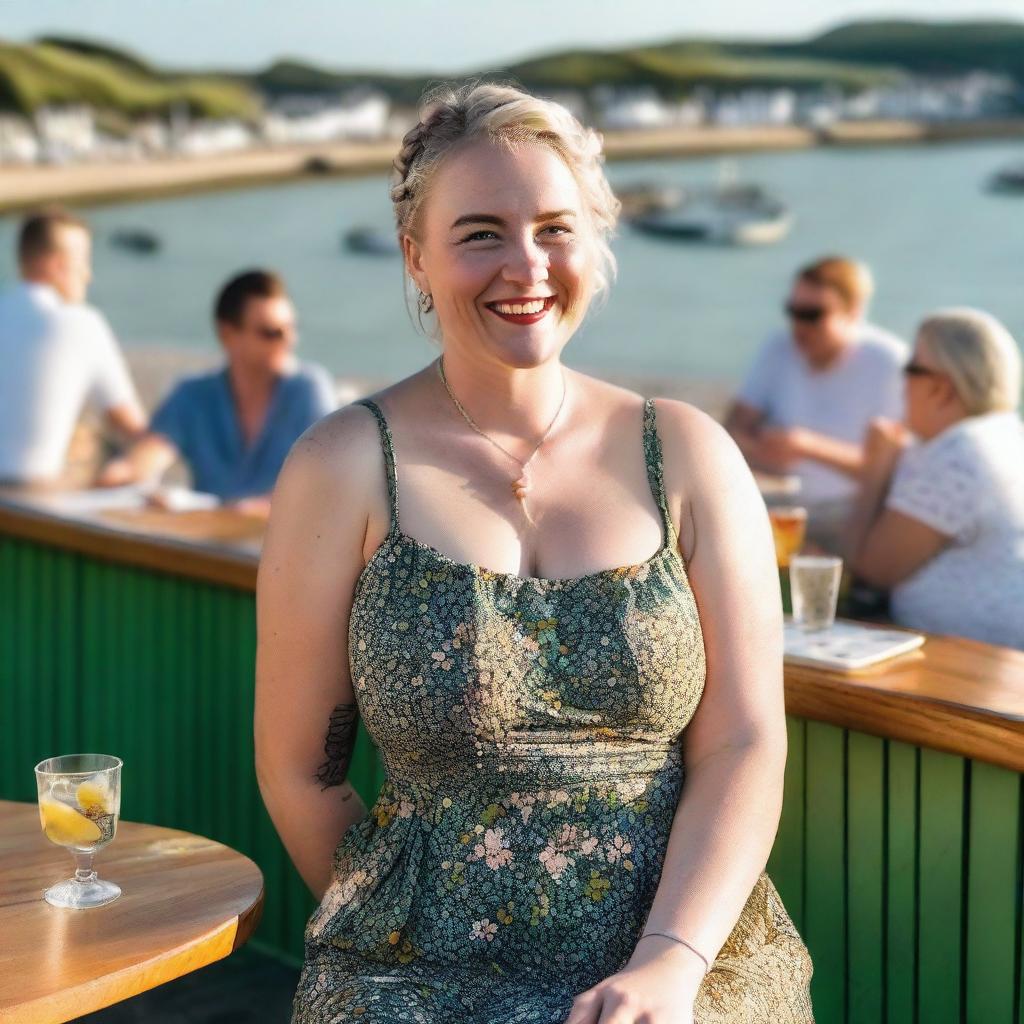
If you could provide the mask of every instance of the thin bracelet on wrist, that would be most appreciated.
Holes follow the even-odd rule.
[[[711,966],[707,958],[694,946],[686,940],[672,933],[660,931],[652,931],[645,931],[640,937],[640,939],[653,935],[666,937],[684,946],[694,953],[703,963],[705,967],[705,976],[710,972]]]

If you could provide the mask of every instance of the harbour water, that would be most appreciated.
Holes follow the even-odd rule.
[[[623,225],[614,243],[620,273],[605,307],[592,314],[565,354],[568,364],[613,374],[647,374],[721,383],[737,379],[764,334],[781,323],[781,304],[794,268],[824,253],[845,253],[868,260],[879,282],[871,318],[909,339],[921,314],[941,306],[967,304],[987,309],[1003,320],[1019,340],[1024,339],[1024,197],[992,196],[982,188],[990,173],[1024,155],[1020,142],[989,142],[748,154],[735,161],[740,180],[761,183],[790,206],[796,222],[783,242],[763,248],[703,247],[642,236]],[[85,212],[96,230],[95,279],[90,299],[106,313],[126,347],[158,345],[215,353],[209,313],[216,287],[233,272],[262,264],[282,272],[298,305],[303,357],[322,362],[339,376],[399,377],[423,364],[437,350],[416,329],[404,304],[400,260],[347,253],[340,242],[344,230],[361,223],[388,229],[392,221],[384,176],[286,184],[103,206]],[[714,158],[610,163],[612,183],[656,182],[706,185],[716,179],[720,161]],[[162,238],[162,250],[148,257],[112,247],[110,234],[124,227],[148,229]],[[13,277],[16,217],[0,218],[0,281]]]

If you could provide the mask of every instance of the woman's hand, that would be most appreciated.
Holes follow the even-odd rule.
[[[637,947],[625,968],[577,996],[566,1024],[693,1024],[693,1004],[704,973],[704,966],[692,951],[670,939],[654,935],[645,937]]]
[[[864,440],[864,475],[887,480],[892,474],[900,456],[910,440],[909,432],[901,423],[883,418],[875,418],[870,423]]]

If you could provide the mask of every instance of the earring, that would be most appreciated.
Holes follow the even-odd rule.
[[[419,293],[419,298],[418,303],[420,311],[424,313],[428,313],[434,309],[432,295],[425,293],[421,290]]]

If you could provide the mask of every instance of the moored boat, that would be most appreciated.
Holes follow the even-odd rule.
[[[650,211],[631,218],[630,222],[636,229],[649,234],[681,240],[736,245],[762,245],[777,242],[787,234],[792,225],[792,215],[784,203],[768,195],[758,186],[731,185],[723,187],[691,192],[677,207]]]
[[[393,232],[365,226],[359,226],[346,231],[343,236],[343,244],[345,248],[352,252],[372,255],[385,256],[399,255],[401,250],[398,242]]]
[[[988,179],[988,191],[1004,194],[1024,194],[1024,162],[1008,166],[996,172]]]

